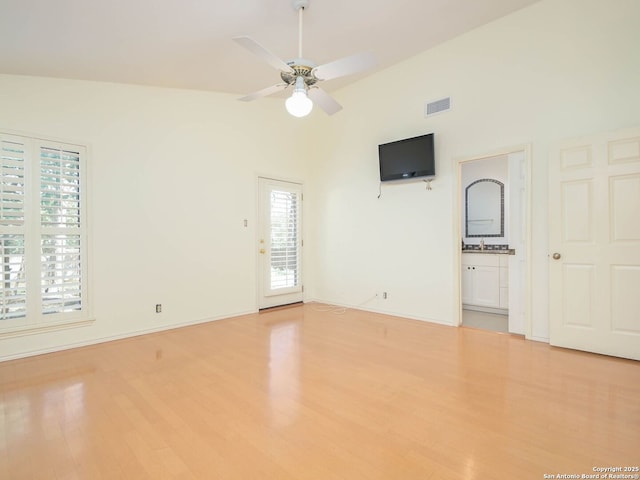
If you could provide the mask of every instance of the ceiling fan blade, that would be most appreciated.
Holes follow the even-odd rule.
[[[309,98],[323,110],[326,114],[331,115],[335,114],[343,108],[335,99],[322,89],[315,86],[310,88],[307,93]]]
[[[240,101],[244,101],[246,102],[255,100],[262,97],[268,96],[283,90],[289,86],[285,83],[274,85],[248,95],[239,99]]]
[[[371,68],[377,64],[377,60],[374,54],[370,52],[366,52],[347,57],[316,67],[313,71],[314,75],[320,80],[328,80],[360,72]]]
[[[277,56],[248,36],[239,36],[232,38],[235,42],[259,57],[273,67],[281,71],[293,72],[293,69]]]

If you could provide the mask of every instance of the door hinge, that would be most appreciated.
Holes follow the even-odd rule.
[[[301,286],[301,291],[304,292],[304,285]]]
[[[304,247],[304,241],[305,240],[301,239],[301,246]]]

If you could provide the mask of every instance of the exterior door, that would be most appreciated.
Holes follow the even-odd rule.
[[[301,234],[302,214],[302,185],[265,178],[259,178],[258,184],[259,194],[258,258],[259,299],[257,306],[261,309],[303,301],[302,271],[301,266],[302,238]]]
[[[640,360],[640,128],[615,133],[596,135],[565,142],[552,148],[549,167],[550,235],[550,344],[609,355]]]

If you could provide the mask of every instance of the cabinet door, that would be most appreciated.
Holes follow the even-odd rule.
[[[461,295],[461,299],[463,304],[473,304],[473,271],[471,266],[463,265],[462,268],[462,276],[461,274],[462,284],[461,286],[462,290]]]
[[[508,268],[504,267],[499,267],[500,289],[500,293],[499,304],[500,308],[507,309],[509,308],[508,289]]]
[[[500,304],[499,291],[500,293],[499,278],[499,268],[484,266],[475,266],[473,270],[473,298],[472,303],[476,305],[497,308],[499,308]]]

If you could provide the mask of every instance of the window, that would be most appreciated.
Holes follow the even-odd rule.
[[[271,193],[270,223],[271,227],[271,290],[298,287],[299,248],[298,205],[299,192],[273,189]]]
[[[0,330],[27,330],[45,326],[77,322],[88,319],[85,179],[85,148],[80,146],[0,133],[0,252],[2,275],[0,286]]]

